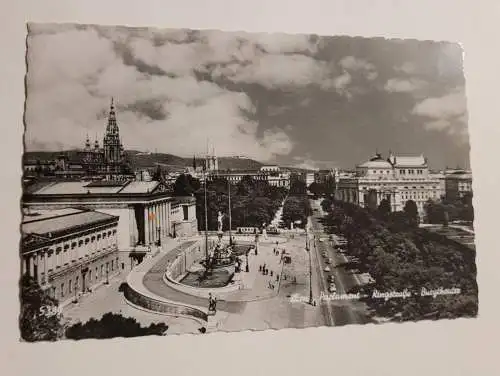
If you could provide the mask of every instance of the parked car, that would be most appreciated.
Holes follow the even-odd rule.
[[[329,266],[325,266],[324,271],[326,272],[330,272],[331,270]]]
[[[326,264],[331,264],[331,262],[330,258],[326,258],[325,261]]]
[[[336,286],[336,285],[332,283],[333,284],[330,284],[329,288],[329,292],[331,293],[335,293],[337,291]]]
[[[333,275],[329,275],[328,277],[328,281],[329,283],[333,283],[335,279]]]

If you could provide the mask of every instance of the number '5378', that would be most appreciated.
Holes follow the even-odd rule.
[[[60,307],[54,306],[42,306],[39,308],[39,312],[41,315],[48,316],[54,316],[60,314],[61,314],[62,310]]]

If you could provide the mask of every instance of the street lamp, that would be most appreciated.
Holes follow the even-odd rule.
[[[313,301],[312,282],[312,268],[311,255],[311,251],[309,246],[309,242],[307,228],[306,226],[306,251],[308,252],[309,256],[309,265],[310,269],[309,278],[309,304],[313,305]]]

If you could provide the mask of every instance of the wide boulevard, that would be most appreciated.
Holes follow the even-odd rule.
[[[319,289],[326,295],[330,295],[328,276],[333,274],[337,295],[347,294],[352,288],[361,284],[361,280],[359,276],[351,270],[347,270],[344,266],[349,260],[346,256],[334,248],[332,243],[329,238],[329,234],[325,233],[321,220],[325,215],[318,200],[311,200],[311,205],[313,209],[313,213],[310,219],[309,237],[311,238],[311,251],[315,253],[314,261],[312,267],[314,272],[318,277]],[[358,300],[352,299],[343,299],[333,300],[325,299],[321,300],[317,297],[318,304],[320,304],[327,323],[331,325],[338,326],[349,324],[363,324],[372,322],[366,313],[365,305]],[[332,261],[329,264],[325,262],[328,258]],[[330,271],[325,271],[327,265]],[[323,257],[323,253],[326,253],[327,257]]]

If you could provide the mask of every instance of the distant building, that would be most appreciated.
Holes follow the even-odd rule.
[[[92,144],[87,134],[87,136],[84,147],[75,154],[71,154],[63,152],[56,156],[55,160],[51,161],[25,161],[23,167],[26,176],[52,176],[62,179],[71,179],[118,180],[126,180],[134,178],[126,159],[125,152],[120,137],[119,129],[116,118],[116,114],[114,104],[112,99],[110,108],[106,130],[101,147],[97,139]]]
[[[438,197],[439,199],[444,198],[446,193],[445,184],[445,176],[444,172],[429,172],[429,177],[438,181],[439,182],[438,189]]]
[[[30,211],[24,214],[21,227],[22,235],[22,240],[20,253],[22,274],[27,274],[35,278],[43,289],[48,291],[51,296],[59,300],[60,305],[64,305],[108,280],[120,270],[117,241],[117,232],[119,217],[95,211],[70,208],[56,210]]]
[[[445,174],[445,182],[446,198],[451,200],[464,197],[465,194],[472,192],[472,175],[470,171],[462,170],[456,169],[458,170],[447,171]]]
[[[131,263],[131,255],[140,261],[142,256],[170,238],[176,236],[189,236],[197,234],[197,221],[195,213],[195,201],[193,197],[185,198],[174,198],[162,183],[155,181],[134,181],[118,182],[114,181],[80,182],[59,182],[40,185],[25,193],[23,197],[23,205],[31,210],[52,209],[58,209],[76,207],[95,210],[119,217],[118,230],[118,244],[121,268]]]
[[[221,178],[228,180],[232,184],[238,184],[246,175],[257,181],[266,181],[270,186],[281,187],[288,189],[290,186],[290,172],[277,166],[273,166],[271,167],[265,167],[258,170],[233,170],[212,172],[207,174],[207,181],[212,181],[216,179]]]
[[[424,204],[429,199],[439,199],[441,193],[440,180],[430,175],[426,159],[422,156],[396,156],[391,153],[388,159],[385,159],[378,153],[368,161],[357,166],[355,176],[338,177],[336,199],[349,202],[365,207],[376,209],[383,199],[388,200],[392,211],[401,211],[409,200],[413,200],[417,206],[420,218],[424,218]]]
[[[313,172],[306,172],[305,175],[305,182],[307,187],[309,187],[315,180],[315,173]]]

